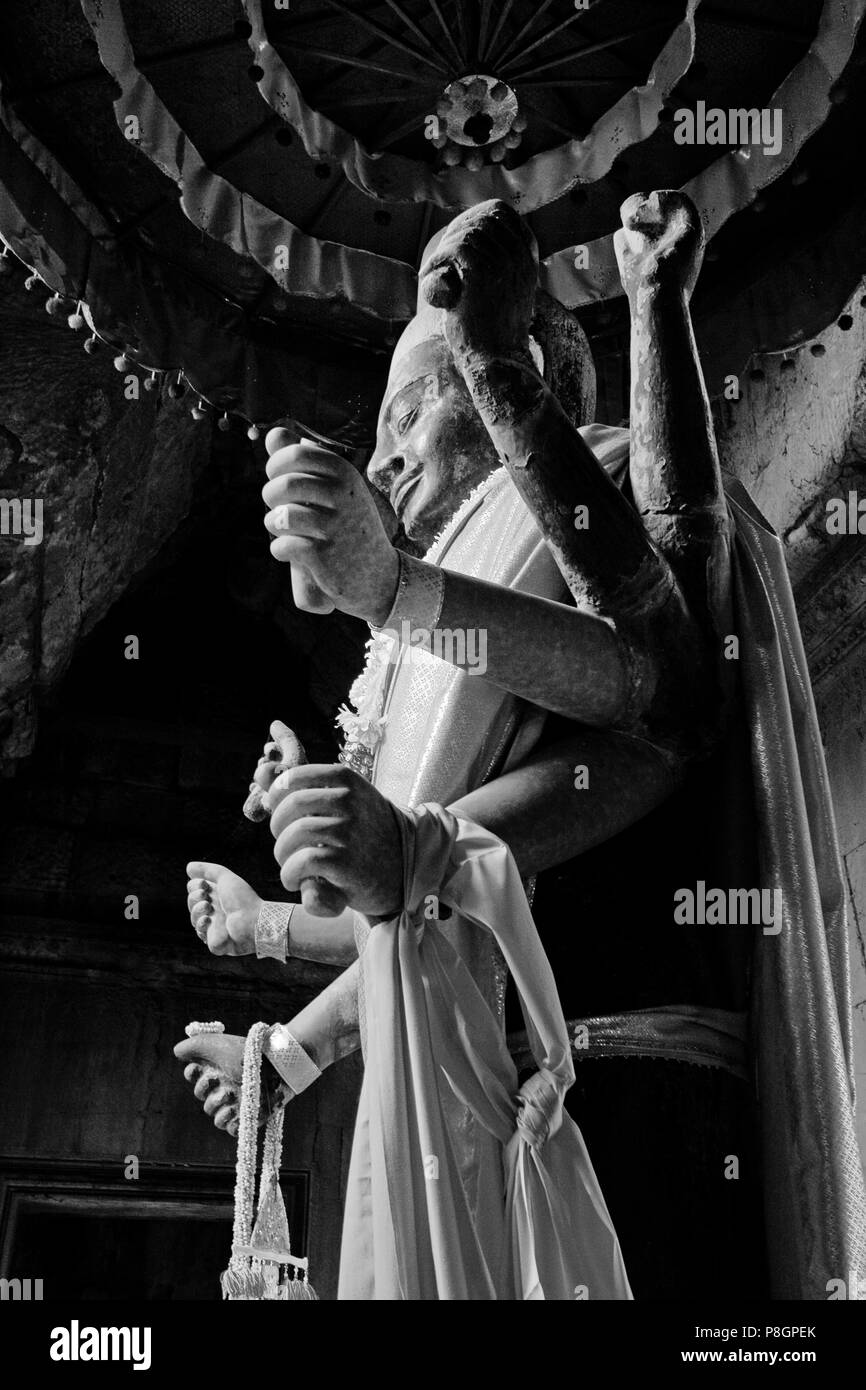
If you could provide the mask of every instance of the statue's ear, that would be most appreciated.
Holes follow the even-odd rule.
[[[594,422],[596,407],[596,374],[589,342],[577,316],[539,287],[536,297],[531,333],[541,352],[544,378],[568,416],[577,427]]]

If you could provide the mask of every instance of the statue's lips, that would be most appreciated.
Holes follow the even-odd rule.
[[[392,507],[396,515],[400,517],[405,508],[405,504],[409,493],[421,480],[422,474],[419,473],[405,480],[401,480],[394,492],[392,500]]]

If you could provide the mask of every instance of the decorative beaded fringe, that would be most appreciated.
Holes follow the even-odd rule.
[[[254,1223],[258,1122],[261,1094],[261,1066],[263,1040],[269,1026],[259,1021],[250,1029],[245,1045],[240,1106],[234,1218],[231,1260],[220,1281],[224,1299],[235,1301],[285,1301],[316,1300],[318,1296],[308,1280],[308,1261],[292,1255],[284,1203],[279,1185],[279,1167],[281,1157],[284,1111],[281,1107],[270,1115],[265,1128],[256,1218]]]

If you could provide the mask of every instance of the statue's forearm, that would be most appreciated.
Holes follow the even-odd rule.
[[[315,917],[307,913],[299,903],[292,910],[287,944],[289,957],[330,965],[346,966],[357,959],[353,920],[355,915],[347,909],[334,918]]]
[[[442,636],[435,650],[439,656],[538,706],[590,725],[605,726],[617,720],[626,708],[630,693],[630,665],[623,641],[607,622],[568,606],[443,569],[444,600],[435,628]],[[424,562],[408,561],[410,577],[423,576]],[[399,603],[388,623],[398,631],[402,613]],[[464,641],[444,640],[445,634],[462,634]]]
[[[666,759],[648,745],[608,732],[583,730],[536,753],[527,763],[466,795],[448,809],[491,831],[507,843],[524,878],[569,860],[618,833],[665,800],[678,783],[682,769],[673,759]]]
[[[357,960],[285,1025],[315,1063],[322,1070],[360,1047],[360,1030],[358,1008],[358,980],[360,964]]]
[[[549,635],[536,645],[527,624],[520,637],[524,669],[523,678],[537,687],[528,692],[511,673],[501,676],[491,667],[488,680],[579,721],[632,729],[653,739],[660,728],[694,723],[695,698],[689,694],[694,681],[702,679],[701,636],[688,612],[674,571],[648,534],[637,511],[608,476],[532,365],[528,352],[505,358],[465,347],[454,354],[484,424],[513,481],[535,517],[577,605],[610,622],[617,636],[616,664],[627,672],[617,703],[606,703],[603,718],[588,718],[577,702],[545,697],[544,690],[558,683],[557,661],[550,659]],[[584,668],[584,680],[591,685],[603,670],[605,696],[614,680],[614,659]],[[556,653],[572,687],[574,666],[568,664],[569,635],[563,625]],[[500,622],[513,632],[511,601],[501,609]],[[458,625],[463,607],[443,609]],[[476,602],[467,592],[464,622]],[[583,665],[584,653],[574,647],[575,660]],[[445,598],[457,588],[449,583]]]
[[[508,358],[488,356],[466,350],[458,363],[489,436],[516,486],[536,518],[576,601],[615,621],[654,610],[671,586],[666,560],[653,548],[639,517],[602,468],[532,364],[528,354]]]
[[[583,728],[567,738],[535,752],[527,762],[451,804],[450,811],[497,834],[508,845],[524,877],[565,862],[615,834],[660,804],[677,785],[683,766],[644,743],[625,736]],[[321,1070],[360,1046],[357,988],[361,963],[357,959],[286,1026]]]
[[[678,575],[689,605],[703,626],[714,632],[729,630],[730,576],[730,529],[709,405],[692,328],[687,297],[681,286],[648,286],[631,297],[631,441],[630,470],[633,494],[647,529]]]

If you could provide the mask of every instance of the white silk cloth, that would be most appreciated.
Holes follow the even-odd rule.
[[[361,1300],[518,1300],[631,1299],[631,1295],[617,1239],[579,1130],[563,1109],[564,1094],[574,1079],[569,1040],[554,981],[511,853],[495,835],[432,804],[400,815],[406,906],[398,917],[371,928],[360,960],[366,996],[365,1070],[348,1181],[338,1298]],[[470,925],[495,937],[516,983],[538,1071],[520,1088],[499,1021],[438,924],[424,913],[437,898]],[[468,1175],[461,1155],[466,1136],[453,1132],[451,1096],[457,1096],[474,1123],[477,1164]]]

